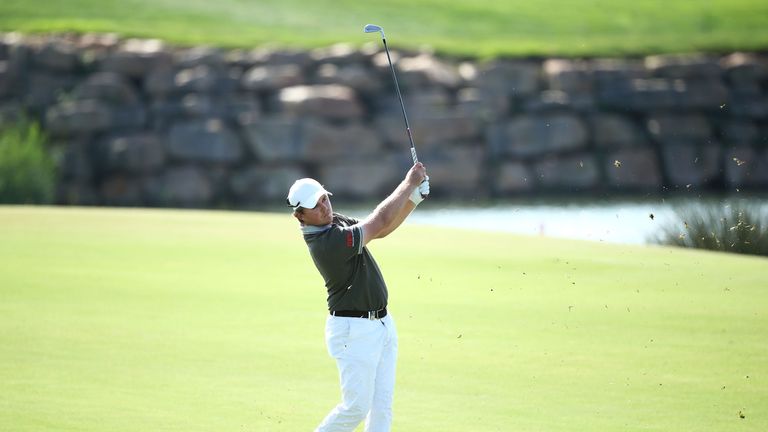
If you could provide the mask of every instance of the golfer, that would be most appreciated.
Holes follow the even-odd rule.
[[[290,188],[287,201],[299,223],[310,254],[325,283],[329,315],[326,320],[325,337],[328,352],[336,361],[339,372],[341,388],[341,401],[323,420],[316,432],[353,431],[364,419],[366,432],[390,432],[397,349],[398,344],[395,324],[387,309],[388,291],[379,268],[366,246],[372,240],[382,238],[393,232],[429,193],[429,184],[425,168],[421,163],[416,163],[391,195],[381,202],[369,216],[361,221],[333,212],[329,192],[317,181],[307,178],[297,180]]]

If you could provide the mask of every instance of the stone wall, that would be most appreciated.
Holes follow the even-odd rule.
[[[42,122],[61,170],[57,202],[68,204],[133,205],[198,207],[270,205],[281,202],[294,178],[315,176],[340,198],[378,200],[395,186],[410,165],[409,146],[386,58],[379,43],[356,49],[344,44],[308,51],[270,49],[234,50],[171,47],[157,40],[121,40],[112,35],[26,36],[7,34],[0,36],[0,124],[10,123],[24,111]],[[446,198],[502,197],[544,193],[659,193],[668,190],[768,190],[768,56],[757,54],[654,56],[625,59],[499,59],[487,62],[464,61],[420,52],[392,51],[420,159],[428,166],[434,195]]]

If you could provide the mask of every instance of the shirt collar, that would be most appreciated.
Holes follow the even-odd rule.
[[[303,234],[313,234],[323,232],[331,228],[332,224],[328,224],[324,226],[303,225],[302,224],[300,228]]]

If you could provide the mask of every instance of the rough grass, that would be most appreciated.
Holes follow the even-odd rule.
[[[676,220],[663,228],[655,240],[655,243],[684,247],[764,256],[768,257],[768,206],[748,200],[732,200],[718,203],[698,203],[688,204],[675,209]]]
[[[408,226],[370,246],[386,276],[401,340],[394,427],[397,431],[768,431],[768,280],[767,259],[673,248],[623,246]],[[338,399],[337,372],[322,343],[325,291],[289,214],[19,207],[0,207],[0,431],[311,431]]]
[[[311,47],[340,42],[359,44],[369,41],[379,42],[375,35],[364,35],[361,30],[364,24],[371,22],[381,25],[387,30],[389,42],[396,47],[417,47],[426,44],[444,52],[478,57],[503,55],[609,55],[691,51],[759,50],[768,46],[768,3],[757,0],[708,0],[703,2],[642,0],[629,2],[606,0],[560,0],[538,1],[503,0],[408,0],[365,2],[355,0],[264,0],[260,1],[224,0],[213,2],[198,0],[41,0],[32,2],[24,0],[4,0],[0,5],[0,30],[32,32],[115,32],[127,36],[156,37],[183,44],[207,44],[244,47],[269,42],[292,46]]]
[[[47,204],[52,202],[55,190],[56,172],[55,163],[47,151],[47,136],[42,131],[38,123],[23,119],[17,123],[5,125],[0,124],[0,203],[30,204],[39,203]]]

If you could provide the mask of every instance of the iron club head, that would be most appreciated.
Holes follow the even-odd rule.
[[[382,38],[386,38],[382,27],[377,25],[371,24],[366,24],[364,28],[364,32],[367,33],[380,32]]]

